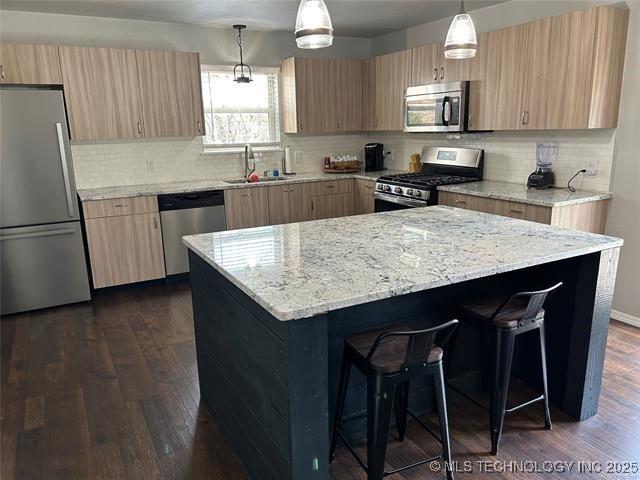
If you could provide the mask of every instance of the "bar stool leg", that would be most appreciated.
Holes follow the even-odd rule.
[[[334,426],[329,456],[329,461],[330,463],[334,460],[338,436],[338,432],[341,426],[345,401],[348,385],[351,363],[347,358],[345,353],[343,356],[337,399],[337,403],[334,421]]]
[[[490,404],[490,420],[491,450],[493,456],[497,454],[498,446],[502,431],[504,419],[512,361],[515,337],[515,333],[510,330],[495,328],[494,365],[494,378]]]
[[[433,376],[434,380],[437,406],[438,410],[440,429],[443,451],[443,458],[446,463],[445,467],[448,480],[453,480],[452,461],[450,443],[446,397],[444,376],[442,364],[441,362]]]
[[[409,389],[409,381],[406,381],[397,385],[395,395],[395,411],[396,425],[398,432],[398,437],[400,442],[403,442],[406,430]]]
[[[392,410],[395,387],[394,383],[385,381],[385,379],[379,376],[370,376],[367,380],[367,476],[368,480],[380,480],[383,478],[388,436]]]
[[[545,424],[546,429],[551,430],[552,426],[549,405],[548,394],[547,375],[546,352],[545,332],[544,325],[544,321],[541,321],[539,329],[542,373],[544,400]]]

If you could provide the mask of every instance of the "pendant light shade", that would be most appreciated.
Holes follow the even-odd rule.
[[[467,14],[464,8],[464,1],[461,0],[460,11],[454,18],[449,28],[444,47],[445,58],[450,59],[462,59],[475,57],[477,49],[477,38],[474,24],[469,14]]]
[[[297,47],[304,49],[317,49],[331,46],[333,42],[333,31],[331,19],[326,6],[323,0],[301,0],[297,14],[295,31]]]
[[[248,83],[252,81],[251,74],[251,67],[243,62],[243,56],[241,31],[246,28],[246,25],[235,25],[232,27],[238,31],[237,38],[237,43],[239,47],[240,55],[240,63],[235,65],[234,70],[234,81],[239,84],[244,84]],[[247,77],[245,74],[245,69],[249,75]]]

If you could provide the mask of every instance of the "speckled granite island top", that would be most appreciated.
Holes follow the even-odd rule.
[[[281,185],[287,183],[302,183],[331,180],[335,180],[355,178],[369,180],[375,180],[381,176],[406,172],[386,170],[382,172],[361,172],[349,174],[329,174],[321,172],[285,176],[286,180],[276,181],[266,181],[247,184],[228,183],[224,180],[197,180],[181,182],[172,182],[152,184],[145,184],[87,189],[81,189],[77,191],[81,201],[103,200],[108,199],[165,194],[173,194],[213,190],[222,190],[242,188],[257,188],[272,185]]]
[[[436,206],[382,213],[197,235],[184,237],[183,241],[192,250],[279,320],[291,320],[346,307],[573,257],[622,246],[622,239],[553,227],[541,224],[449,207]]]
[[[612,193],[606,192],[578,191],[572,192],[565,188],[551,188],[542,190],[528,189],[526,185],[495,181],[480,181],[454,185],[441,186],[437,189],[442,191],[524,203],[548,207],[559,207],[595,201],[609,199],[613,197]]]

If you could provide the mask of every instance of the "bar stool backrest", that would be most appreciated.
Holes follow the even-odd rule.
[[[521,292],[514,294],[507,298],[494,313],[491,318],[493,320],[512,300],[524,297],[524,298],[528,297],[529,299],[527,306],[524,313],[518,322],[518,327],[532,321],[537,317],[549,295],[564,284],[560,282],[555,285],[546,289],[537,291]]]
[[[446,334],[441,343],[442,344],[446,343],[458,323],[457,318],[428,329],[419,330],[393,331],[385,332],[379,335],[371,347],[366,359],[370,363],[379,345],[386,339],[392,337],[407,337],[407,347],[404,362],[399,370],[405,370],[419,364],[421,365],[427,362],[430,353],[434,345],[436,337],[439,333],[447,329],[451,329]]]

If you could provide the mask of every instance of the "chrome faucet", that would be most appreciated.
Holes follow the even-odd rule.
[[[249,159],[253,160],[255,157],[252,148],[250,144],[246,144],[244,148],[244,161],[245,173],[244,178],[248,181],[251,174],[255,173],[256,166],[254,161],[253,166],[250,170],[249,165]]]

